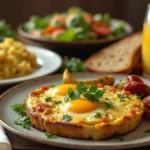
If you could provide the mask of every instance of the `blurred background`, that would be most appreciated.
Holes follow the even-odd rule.
[[[85,0],[62,0],[64,1],[56,0],[0,0],[0,19],[4,19],[14,28],[16,28],[21,22],[25,22],[31,15],[38,15],[43,16],[52,13],[56,11],[63,11],[72,6],[78,6],[92,13],[106,13],[106,12],[110,13],[112,17],[122,19],[128,21],[133,27],[134,31],[138,31],[142,29],[142,26],[146,8],[147,4],[150,0],[93,0],[89,1]]]

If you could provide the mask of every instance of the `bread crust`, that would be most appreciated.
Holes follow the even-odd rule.
[[[84,140],[88,139],[99,140],[104,140],[109,138],[113,136],[114,135],[124,135],[130,132],[136,128],[139,124],[141,120],[142,116],[142,113],[131,118],[129,117],[127,117],[123,119],[123,123],[118,125],[113,125],[105,124],[89,126],[90,125],[83,125],[71,124],[67,122],[66,123],[62,122],[54,121],[50,120],[46,120],[42,118],[39,116],[37,116],[34,114],[28,109],[27,108],[27,113],[30,118],[32,125],[33,126],[37,129],[42,131],[46,131],[52,134],[53,134],[64,137],[79,139],[84,139]]]
[[[124,66],[124,67],[117,70],[118,69],[111,70],[105,69],[107,68],[102,68],[95,66],[94,66],[90,64],[96,60],[94,59],[98,59],[97,56],[97,55],[105,53],[105,49],[106,50],[110,49],[110,51],[112,47],[117,47],[118,45],[122,45],[124,43],[137,36],[141,36],[141,32],[137,32],[139,33],[135,33],[131,35],[130,36],[123,39],[105,48],[104,48],[101,50],[97,52],[91,56],[85,61],[85,65],[87,69],[93,71],[98,72],[115,73],[130,73],[135,66],[139,63],[141,56],[141,42],[137,43],[136,44],[133,51],[132,51],[127,59],[128,59],[128,65]]]

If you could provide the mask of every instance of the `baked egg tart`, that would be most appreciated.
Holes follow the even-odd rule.
[[[77,84],[65,84],[54,86],[55,87],[42,86],[39,88],[32,91],[26,99],[25,103],[27,115],[29,116],[32,124],[36,129],[49,132],[49,133],[64,137],[80,139],[85,139],[102,140],[107,139],[115,135],[124,135],[130,132],[136,128],[139,124],[142,118],[144,111],[144,105],[140,99],[136,95],[128,93],[123,90],[120,90],[112,86],[104,85],[100,84],[96,85],[85,85],[84,82],[80,82]]]

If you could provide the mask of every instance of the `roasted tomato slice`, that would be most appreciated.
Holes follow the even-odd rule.
[[[111,30],[109,25],[107,23],[103,22],[93,22],[92,24],[92,28],[94,32],[95,32],[99,35],[102,36],[106,36],[110,34],[111,34]]]
[[[46,108],[50,108],[50,105],[44,103],[40,103],[33,108],[34,113],[35,111],[38,112],[44,112]]]

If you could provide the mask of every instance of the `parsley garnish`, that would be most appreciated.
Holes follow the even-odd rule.
[[[70,116],[66,114],[63,116],[63,122],[66,122],[71,120],[71,116]]]
[[[127,95],[126,94],[126,98],[130,100],[132,99]]]
[[[14,124],[22,127],[26,129],[30,130],[31,123],[30,119],[26,114],[26,112],[25,105],[18,103],[19,104],[15,104],[12,106],[11,107],[13,110],[14,111],[19,115],[21,115],[21,118],[18,118],[18,119],[14,121]]]
[[[150,129],[148,129],[144,131],[146,132],[144,133],[150,133]]]
[[[118,99],[119,97],[120,102],[124,102],[124,100],[125,102],[124,97],[125,99],[124,94],[120,94],[122,93],[118,94]]]
[[[98,101],[99,101],[99,97],[100,99],[106,91],[105,89],[99,90],[97,86],[96,85],[86,86],[83,81],[82,81],[78,83],[76,87],[76,89],[74,92],[72,88],[69,88],[68,91],[67,95],[65,96],[64,101],[66,101],[70,99],[72,100],[75,99],[80,98],[80,94],[83,94],[85,97],[86,98],[91,101],[93,102]]]
[[[45,132],[44,135],[49,139],[57,139],[57,136],[53,134],[51,134],[47,132]]]
[[[26,129],[30,130],[31,122],[29,117],[27,116],[23,116],[25,117],[15,120],[14,123],[16,125],[21,126]]]
[[[46,97],[45,100],[46,102],[50,102],[52,99],[52,97]]]
[[[94,118],[95,117],[96,118],[100,118],[101,117],[101,113],[99,112],[95,112]]]
[[[109,108],[113,107],[113,102],[109,101],[111,102],[105,102],[107,108]]]
[[[55,104],[61,104],[61,101],[55,101]]]
[[[110,100],[110,99],[106,97],[105,100]]]
[[[18,103],[19,104],[15,104],[10,107],[14,110],[12,111],[14,111],[18,114],[22,116],[26,115],[26,112],[25,105]]]

